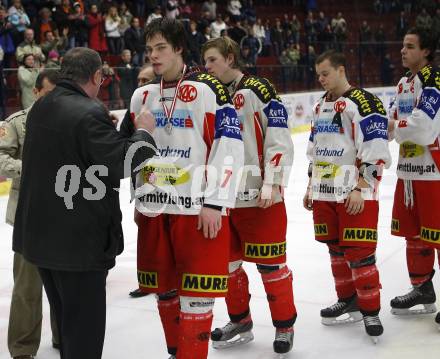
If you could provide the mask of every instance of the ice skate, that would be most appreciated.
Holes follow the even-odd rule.
[[[370,316],[367,315],[363,317],[365,329],[367,333],[370,337],[375,345],[378,341],[378,337],[383,334],[383,328],[382,324],[378,315]]]
[[[276,329],[275,338],[273,345],[274,352],[280,354],[279,358],[283,358],[284,356],[283,354],[287,353],[291,350],[293,346],[294,332],[293,327],[288,327],[290,328],[278,328]]]
[[[321,320],[322,324],[331,326],[334,325],[357,322],[362,320],[362,315],[359,310],[357,303],[357,297],[358,296],[354,295],[348,299],[344,300],[340,300],[336,303],[327,308],[321,310]]]
[[[428,314],[434,313],[437,311],[435,303],[436,301],[436,296],[431,279],[418,286],[414,286],[412,290],[408,293],[402,296],[398,296],[391,300],[390,304],[392,308],[391,313],[395,315],[405,315]]]
[[[237,323],[229,322],[225,326],[221,328],[217,328],[211,332],[211,337],[213,348],[218,349],[224,349],[239,345],[245,344],[255,339],[252,332],[253,324],[252,320],[244,320]]]

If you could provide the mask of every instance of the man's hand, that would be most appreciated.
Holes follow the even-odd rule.
[[[118,122],[119,121],[117,116],[111,113],[109,114],[110,118],[111,121],[115,127],[116,129]]]
[[[280,190],[280,186],[278,185],[271,185],[263,184],[263,186],[260,191],[259,198],[258,196],[257,203],[258,207],[263,208],[263,209],[268,208],[273,205],[277,195],[281,195]]]
[[[156,122],[154,117],[150,111],[146,110],[142,110],[139,115],[135,118],[134,123],[136,129],[143,129],[147,130],[150,134],[153,133],[154,130],[156,126]]]
[[[222,216],[221,211],[214,209],[206,207],[202,207],[198,219],[198,223],[197,230],[203,230],[203,234],[205,238],[209,238],[211,239],[215,239],[222,226]]]
[[[309,186],[307,189],[305,194],[303,198],[303,205],[306,210],[311,211],[313,208],[312,195],[311,191],[311,187]]]
[[[361,191],[353,190],[348,196],[345,202],[345,206],[347,214],[352,215],[356,215],[361,213],[364,209],[364,198],[363,200]]]

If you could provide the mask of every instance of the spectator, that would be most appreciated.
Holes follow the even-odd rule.
[[[120,24],[119,29],[120,35],[124,37],[126,30],[130,28],[133,17],[125,2],[122,2],[119,6],[119,15],[121,19],[121,23]]]
[[[407,21],[406,15],[404,11],[402,11],[401,10],[400,15],[396,22],[396,38],[399,39],[403,38],[407,31],[409,26],[408,19]]]
[[[106,39],[104,31],[104,19],[98,11],[98,6],[94,4],[90,6],[90,11],[87,16],[87,21],[89,28],[89,47],[94,50],[101,54],[108,51]]]
[[[18,80],[20,88],[22,109],[28,108],[34,101],[33,89],[35,86],[36,79],[39,73],[39,69],[33,54],[30,53],[23,55],[22,64],[18,70]]]
[[[140,18],[144,18],[146,11],[146,1],[144,0],[134,0],[135,8],[135,13],[136,17]]]
[[[61,37],[56,37],[52,31],[46,31],[44,35],[45,36],[45,40],[41,45],[42,51],[46,58],[47,58],[50,51],[54,50],[58,52],[60,54],[64,54],[67,49],[68,43],[68,39],[67,37],[69,29],[64,27],[63,32]]]
[[[68,16],[69,24],[69,48],[78,47],[88,47],[88,25],[86,21],[86,17],[83,12],[81,4],[78,2],[73,3],[73,12]]]
[[[241,49],[241,54],[243,66],[246,72],[253,75],[257,75],[256,61],[255,63],[254,61],[255,59],[251,54],[249,47],[245,46]]]
[[[42,44],[45,40],[45,34],[48,30],[57,34],[58,32],[57,25],[52,18],[52,13],[49,8],[45,7],[39,11],[39,17],[36,22],[35,26],[33,26],[37,43]]]
[[[421,12],[416,18],[416,26],[421,28],[430,29],[432,24],[432,19],[431,17],[427,12],[425,8],[423,8]]]
[[[336,43],[338,50],[338,51],[343,52],[344,44],[347,38],[347,24],[344,18],[342,17],[342,13],[338,11],[336,18],[333,18],[331,22],[332,29],[335,36]]]
[[[308,14],[304,24],[304,29],[306,37],[306,40],[308,44],[315,44],[317,40],[317,21],[314,19],[313,12],[310,11]]]
[[[208,0],[203,3],[201,9],[202,14],[207,13],[208,13],[208,16],[207,17],[211,22],[215,20],[217,15],[217,5],[215,0]]]
[[[119,88],[118,84],[119,82],[119,78],[113,69],[109,66],[107,62],[104,61],[102,67],[102,83],[101,88],[108,90],[109,104],[108,108],[113,109],[117,109],[119,105],[120,98],[119,93]]]
[[[139,18],[133,16],[130,28],[126,31],[124,36],[125,44],[125,48],[130,50],[132,55],[133,60],[132,61],[134,66],[142,66],[144,62],[145,50],[145,35],[144,30],[140,27],[140,23]]]
[[[264,42],[265,36],[265,31],[264,26],[262,22],[261,18],[258,18],[254,24],[253,26],[253,30],[255,35],[260,41],[263,45]]]
[[[391,55],[387,53],[384,57],[381,66],[381,75],[382,85],[385,86],[391,86],[393,83],[393,72],[395,68],[395,67],[391,61]]]
[[[320,44],[321,51],[325,46],[327,26],[329,25],[329,20],[325,15],[323,11],[320,11],[317,19],[316,24],[317,39]]]
[[[169,19],[176,19],[179,15],[179,1],[177,0],[168,0],[166,4],[166,17]]]
[[[292,16],[291,27],[292,33],[296,40],[295,42],[298,44],[300,40],[300,36],[301,24],[296,14],[293,14]]]
[[[181,19],[185,20],[189,20],[192,14],[192,10],[191,5],[187,3],[187,0],[180,0],[179,10],[180,16]]]
[[[375,0],[373,4],[374,11],[378,14],[380,15],[384,13],[384,7],[383,0]]]
[[[259,40],[259,39],[254,36],[254,33],[252,27],[248,28],[248,35],[242,38],[240,45],[241,48],[247,47],[249,50],[249,58],[251,59],[252,63],[256,65],[257,61],[258,54],[260,53],[262,49],[262,45]]]
[[[282,27],[284,32],[287,33],[287,31],[291,29],[291,21],[289,19],[289,14],[287,13],[286,12],[283,16]]]
[[[229,0],[228,4],[227,5],[227,12],[233,21],[240,21],[242,18],[241,10],[242,6],[239,0]]]
[[[60,62],[59,53],[55,50],[50,50],[48,54],[48,60],[45,66],[45,69],[59,69],[61,64]]]
[[[206,42],[206,38],[197,30],[197,23],[193,20],[190,21],[189,41],[190,59],[190,63],[196,64],[200,64],[201,63],[201,59],[200,54],[201,46]]]
[[[433,18],[432,24],[432,28],[435,38],[439,39],[438,44],[440,43],[440,7],[436,10],[436,14]],[[438,48],[440,48],[439,46]]]
[[[40,46],[37,45],[34,40],[34,33],[33,29],[25,29],[24,37],[24,41],[17,47],[16,52],[16,58],[19,63],[23,63],[25,54],[30,54],[34,55],[34,60],[38,66],[45,61],[45,57]],[[32,84],[32,88],[33,86],[35,84]]]
[[[69,17],[73,12],[73,8],[71,5],[70,0],[61,0],[61,4],[57,6],[56,5],[56,9],[54,13],[54,18],[57,25],[60,29],[68,27],[69,29],[70,25]]]
[[[237,21],[232,27],[228,29],[228,31],[229,37],[239,44],[240,44],[242,40],[247,34],[247,30],[242,26],[240,21]]]
[[[119,93],[120,97],[123,102],[123,108],[130,108],[130,100],[132,96],[134,91],[137,87],[137,71],[135,67],[132,62],[132,56],[130,50],[126,49],[122,51],[121,60],[116,71],[119,79]]]
[[[290,83],[293,78],[292,73],[292,66],[293,64],[291,58],[287,55],[287,51],[283,50],[279,58],[279,61],[282,66],[281,71],[281,80],[284,93],[285,92],[287,92],[287,84]]]
[[[156,6],[153,12],[149,15],[147,19],[146,24],[147,25],[152,21],[155,19],[160,18],[162,18],[162,15],[160,6]]]
[[[270,36],[275,56],[279,57],[279,56],[281,52],[284,48],[284,33],[282,28],[280,19],[276,17],[275,22],[275,26],[271,30]]]
[[[11,3],[13,4],[8,10],[8,20],[13,26],[12,38],[16,47],[20,42],[22,42],[24,38],[24,33],[27,27],[31,24],[30,20],[23,7],[20,0],[15,0]]]
[[[122,50],[122,45],[121,36],[119,31],[119,27],[121,23],[121,19],[118,14],[116,6],[111,6],[108,11],[107,15],[105,18],[105,29],[107,40],[107,42],[110,54],[115,55],[120,55]]]
[[[250,24],[254,24],[256,21],[256,10],[253,4],[253,1],[251,0],[245,0],[243,5],[242,12],[242,16],[245,21],[247,20]]]
[[[410,14],[411,13],[413,0],[402,0],[403,4],[403,9],[406,14]]]
[[[322,36],[323,46],[322,51],[326,51],[334,47],[335,38],[334,35],[333,31],[330,24],[329,23],[326,27]]]
[[[287,52],[286,50],[287,55],[291,61],[291,67],[292,65],[291,72],[291,77],[293,80],[297,80],[299,76],[298,73],[298,65],[301,57],[299,44],[291,44],[287,50]]]
[[[386,40],[384,28],[383,24],[380,24],[378,29],[375,34],[376,50],[377,53],[382,61],[383,58],[386,50],[385,40]]]
[[[307,87],[308,89],[312,88],[312,87],[316,81],[315,69],[316,55],[314,47],[311,45],[308,46],[306,75],[307,83]]]
[[[223,20],[221,15],[219,14],[218,13],[216,20],[217,21],[212,22],[210,28],[210,34],[211,38],[215,38],[220,37],[221,31],[227,28],[227,26],[225,22]]]
[[[4,7],[0,5],[0,46],[3,51],[4,56],[2,65],[7,69],[10,65],[10,60],[15,54],[15,47],[13,39],[11,35],[13,31],[13,25],[10,23]],[[2,81],[2,78],[0,78],[0,81]]]
[[[371,29],[366,20],[364,20],[361,25],[359,34],[361,43],[367,43],[371,41],[371,38],[372,34]]]

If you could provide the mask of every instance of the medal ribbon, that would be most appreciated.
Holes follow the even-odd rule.
[[[160,95],[162,99],[162,106],[167,120],[167,124],[170,124],[172,127],[171,119],[174,112],[175,107],[178,94],[181,82],[183,81],[184,75],[188,66],[184,65],[181,78],[179,80],[177,84],[170,109],[169,110],[165,104],[165,98],[163,92],[163,77],[161,78],[160,85]]]

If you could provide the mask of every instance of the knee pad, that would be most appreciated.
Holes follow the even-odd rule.
[[[232,273],[239,269],[242,266],[243,262],[242,260],[236,260],[238,261],[229,262],[228,269],[230,274],[231,273]]]
[[[284,263],[282,264],[274,265],[256,264],[258,272],[261,274],[266,274],[274,272],[279,270],[285,267],[287,265]]]
[[[180,299],[181,312],[191,314],[204,314],[212,312],[215,300],[214,298],[204,297],[195,297],[181,296]]]

